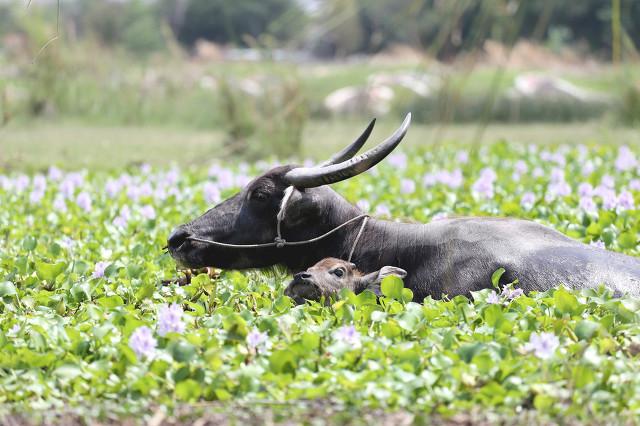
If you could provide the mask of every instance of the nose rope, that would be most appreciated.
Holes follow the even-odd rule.
[[[313,243],[321,240],[327,237],[353,222],[363,218],[362,224],[349,254],[349,261],[351,261],[352,256],[364,230],[369,218],[369,214],[362,214],[350,219],[327,232],[319,236],[307,240],[295,241],[286,241],[281,234],[281,226],[286,214],[286,208],[295,187],[289,186],[285,191],[279,212],[276,217],[277,221],[277,234],[273,242],[268,243],[248,244],[237,244],[225,243],[191,236],[187,238],[188,240],[229,248],[260,248],[273,247],[282,248],[288,246],[299,246]]]
[[[362,224],[354,242],[347,261],[351,262],[353,254],[355,250],[360,238],[363,233],[364,230],[369,219],[369,216],[365,216],[362,222]]]

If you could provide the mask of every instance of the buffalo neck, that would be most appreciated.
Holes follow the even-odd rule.
[[[355,247],[352,259],[360,271],[366,273],[375,271],[386,265],[404,267],[403,260],[412,259],[417,252],[424,252],[423,247],[431,245],[424,224],[407,224],[370,218],[367,223]],[[304,270],[325,257],[334,257],[347,260],[362,225],[362,221],[358,220],[325,239],[307,246],[292,247],[287,249],[286,259],[283,263],[293,272]],[[331,209],[313,228],[313,233],[305,233],[304,238],[310,238],[326,232],[363,213],[351,205],[339,209]]]

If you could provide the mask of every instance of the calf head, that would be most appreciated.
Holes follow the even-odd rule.
[[[212,244],[205,241],[237,245],[261,244],[273,242],[277,234],[277,214],[284,214],[281,221],[283,236],[290,241],[304,240],[318,235],[335,226],[330,219],[336,216],[352,218],[360,212],[326,185],[347,179],[368,170],[388,155],[402,140],[410,123],[409,114],[402,125],[393,135],[376,147],[362,154],[354,156],[366,141],[372,130],[374,120],[353,143],[322,164],[312,167],[281,166],[277,167],[254,179],[241,191],[190,222],[176,228],[169,237],[167,245],[171,256],[185,267],[196,268],[208,266],[239,269],[263,267],[279,264],[287,264],[286,258],[299,254],[293,249],[288,250],[272,246],[264,248],[230,247]],[[286,191],[290,191],[285,210],[280,208]]]
[[[324,297],[327,302],[332,296],[336,296],[342,289],[346,288],[357,294],[365,290],[370,290],[380,297],[380,283],[385,277],[393,275],[403,278],[407,275],[405,270],[392,266],[385,266],[379,270],[365,275],[357,269],[355,264],[337,258],[325,258],[306,270],[296,274],[285,290],[284,294],[290,297],[298,304],[303,304],[307,300],[319,301]]]

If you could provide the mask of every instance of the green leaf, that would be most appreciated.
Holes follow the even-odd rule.
[[[52,373],[56,376],[68,380],[72,380],[81,375],[83,371],[77,365],[71,364],[63,364],[63,365],[55,369],[56,370]]]
[[[124,305],[124,301],[121,297],[117,295],[112,295],[114,296],[109,296],[103,297],[96,299],[96,303],[97,303],[103,307],[108,309],[113,308]]]
[[[483,316],[486,323],[491,327],[497,327],[502,319],[503,315],[502,306],[495,304],[493,304],[488,306],[483,312]]]
[[[175,389],[175,394],[177,398],[183,401],[194,402],[200,397],[202,385],[196,381],[192,379],[187,379],[176,384]]]
[[[382,280],[381,285],[381,290],[383,295],[396,300],[403,300],[403,295],[402,291],[404,287],[403,280],[396,276],[387,276]]]
[[[461,359],[466,363],[470,363],[474,356],[482,350],[484,346],[482,343],[477,342],[475,343],[470,343],[462,345],[459,347],[457,352]]]
[[[273,373],[280,374],[289,374],[294,375],[297,368],[297,360],[294,353],[291,350],[285,349],[281,350],[277,350],[272,353],[269,359],[270,368]]]
[[[16,290],[15,286],[12,282],[8,281],[3,281],[5,282],[0,282],[0,297],[11,296],[17,295],[16,294]]]
[[[493,272],[491,279],[492,284],[494,288],[498,289],[499,287],[500,279],[505,272],[505,268],[500,267],[502,268],[500,268]]]
[[[636,247],[637,243],[637,236],[635,232],[628,231],[620,234],[617,240],[621,248],[626,249],[631,249]]]
[[[582,320],[576,325],[575,329],[575,333],[578,338],[582,340],[588,340],[600,329],[600,324],[592,321],[586,320]]]
[[[37,240],[35,237],[31,236],[26,236],[23,240],[23,248],[27,251],[32,251],[36,248],[37,244]]]
[[[556,311],[561,315],[565,314],[576,315],[583,311],[583,307],[572,293],[568,292],[564,287],[560,287],[554,292],[554,296],[553,298],[555,306]]]
[[[174,359],[179,362],[189,362],[195,357],[196,353],[196,347],[188,342],[182,341],[179,341],[170,343],[169,349]]]
[[[41,280],[45,280],[51,282],[65,270],[68,265],[64,262],[59,262],[52,264],[41,261],[36,261],[35,264],[36,269],[36,273]]]
[[[136,293],[135,297],[138,302],[139,302],[148,298],[151,298],[156,290],[156,286],[152,283],[148,282],[140,286],[140,287]]]

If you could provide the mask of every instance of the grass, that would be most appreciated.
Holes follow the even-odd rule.
[[[176,163],[182,165],[202,165],[214,160],[224,138],[223,131],[159,126],[134,126],[126,127],[96,126],[71,122],[58,123],[46,121],[40,121],[26,125],[13,124],[0,130],[0,170],[42,170],[53,164],[68,170],[87,168],[94,170],[109,170],[143,162],[160,166]],[[449,144],[454,142],[463,144],[486,143],[504,139],[516,143],[541,143],[545,144],[566,143],[630,144],[637,140],[637,131],[631,128],[613,127],[601,122],[556,124],[493,124],[484,128],[478,124],[432,125],[413,124],[403,145],[406,149],[427,145]],[[356,137],[366,124],[366,120],[330,121],[313,120],[305,128],[302,157],[317,159],[324,158]],[[379,120],[368,146],[372,146],[393,132],[399,121],[393,118],[384,118]]]

